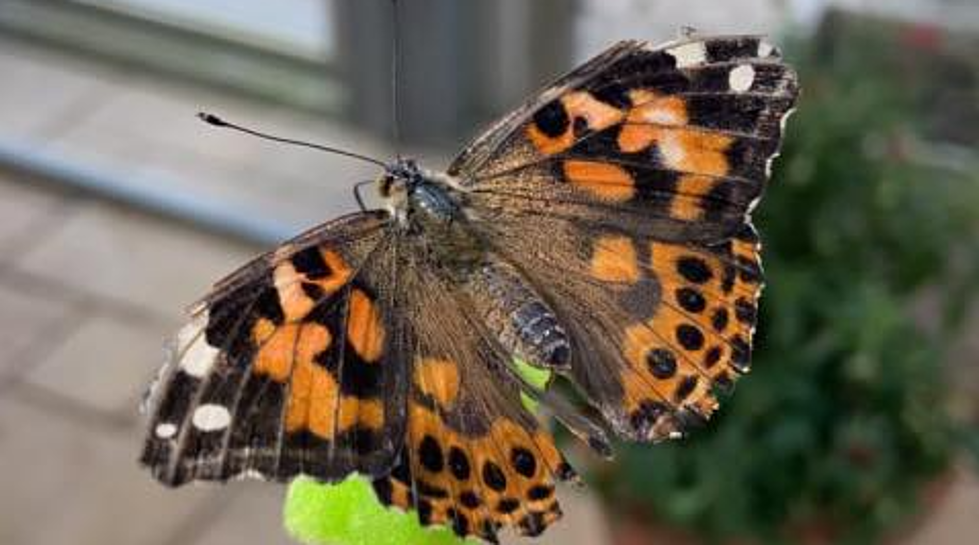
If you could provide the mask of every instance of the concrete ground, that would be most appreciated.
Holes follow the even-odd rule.
[[[161,360],[163,339],[181,323],[181,309],[206,291],[209,284],[259,251],[259,247],[22,175],[0,171],[0,391],[0,543],[22,545],[49,544],[206,545],[289,542],[281,528],[282,486],[255,483],[166,490],[135,465],[143,431],[136,410],[137,398]],[[351,207],[350,183],[374,174],[360,165],[210,129],[193,120],[193,112],[204,107],[285,134],[337,143],[385,156],[384,147],[342,128],[304,120],[299,116],[121,71],[86,64],[17,44],[0,41],[0,139],[132,179],[135,184],[170,184],[169,191],[275,220],[288,229],[318,222]],[[979,482],[964,471],[944,500],[907,543],[960,544],[976,530],[975,513],[979,512]],[[594,495],[568,493],[564,501],[567,517],[539,543],[594,544],[611,543],[607,522]]]

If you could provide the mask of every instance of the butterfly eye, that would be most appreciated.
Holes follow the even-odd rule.
[[[389,174],[385,174],[380,178],[379,183],[379,191],[381,196],[385,198],[389,197],[392,191],[392,187],[394,183],[394,177]]]

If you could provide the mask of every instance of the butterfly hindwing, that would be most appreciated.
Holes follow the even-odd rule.
[[[150,397],[150,430],[142,459],[160,480],[174,486],[194,479],[219,480],[250,474],[282,481],[301,472],[325,480],[336,480],[353,471],[380,475],[391,468],[404,431],[403,403],[407,392],[402,369],[401,328],[394,299],[397,293],[385,212],[343,217],[264,256],[217,285],[216,290],[196,307],[192,321],[177,336],[172,357]]]
[[[519,219],[523,232],[501,223],[492,231],[497,242],[515,252],[528,276],[546,293],[573,340],[571,378],[619,434],[634,440],[656,440],[680,433],[712,414],[716,407],[715,390],[728,390],[739,375],[748,371],[757,300],[762,287],[757,238],[749,225],[724,243],[680,245],[622,231],[593,231],[575,223],[542,216]]]
[[[782,63],[778,51],[758,37],[692,38],[656,49],[640,42],[622,42],[554,84],[475,142],[451,167],[468,191],[468,202],[496,250],[520,266],[551,303],[573,340],[571,378],[621,435],[650,441],[674,435],[712,414],[717,404],[713,392],[730,386],[748,367],[761,275],[758,240],[747,216],[762,192],[781,139],[781,126],[797,95],[796,75]]]
[[[375,488],[383,502],[416,510],[422,524],[446,524],[460,535],[476,535],[493,542],[499,528],[510,526],[525,534],[537,534],[560,516],[553,481],[574,478],[574,474],[554,444],[553,438],[521,404],[520,388],[507,371],[510,356],[500,347],[454,284],[430,269],[426,259],[412,259],[402,268],[407,300],[404,310],[410,318],[412,353],[411,392],[407,407],[408,425],[401,462],[389,476],[375,481]]]

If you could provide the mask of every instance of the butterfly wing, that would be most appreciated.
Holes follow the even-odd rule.
[[[242,475],[285,480],[301,472],[325,480],[336,480],[355,470],[374,476],[386,473],[395,462],[405,430],[404,405],[407,390],[404,375],[402,322],[397,314],[397,286],[393,268],[395,255],[386,212],[347,215],[312,231],[255,260],[217,285],[214,292],[194,308],[192,321],[177,335],[170,358],[148,398],[150,426],[141,461],[163,482],[174,486],[193,480],[225,480]]]
[[[301,472],[329,482],[356,471],[372,477],[379,498],[387,504],[417,511],[421,523],[450,525],[459,535],[476,535],[494,542],[498,528],[512,525],[525,534],[537,534],[560,516],[553,480],[575,477],[549,435],[521,405],[520,387],[506,369],[510,359],[458,291],[402,233],[389,231],[387,214],[358,214],[340,219],[299,238],[248,265],[224,281],[196,308],[193,321],[178,334],[174,355],[149,396],[150,428],[142,460],[161,481],[174,486],[193,480],[224,480],[245,475],[285,480]]]
[[[513,525],[520,533],[536,535],[561,515],[554,492],[554,481],[574,478],[574,473],[554,445],[553,438],[522,405],[519,386],[508,371],[510,357],[488,331],[457,286],[432,267],[422,251],[404,253],[405,260],[401,267],[412,357],[406,440],[399,465],[386,477],[375,480],[374,488],[385,503],[417,511],[422,524],[446,524],[461,536],[476,535],[495,543],[497,529]]]
[[[622,42],[555,83],[472,144],[450,167],[450,172],[489,206],[505,206],[515,212],[547,213],[679,241],[715,239],[739,230],[746,209],[760,196],[771,159],[779,147],[781,123],[797,94],[795,75],[782,63],[777,50],[756,37],[702,38],[656,49],[640,42]]]
[[[761,279],[758,240],[747,216],[760,196],[781,139],[781,127],[797,95],[796,75],[782,63],[779,52],[758,37],[707,37],[656,47],[638,42],[622,42],[555,83],[472,144],[454,163],[449,172],[459,178],[473,215],[497,251],[518,263],[552,304],[573,337],[572,378],[622,436],[652,441],[675,434],[710,415],[716,406],[713,388],[728,385],[747,368]]]

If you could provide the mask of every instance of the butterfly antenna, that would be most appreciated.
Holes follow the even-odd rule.
[[[400,113],[398,88],[399,70],[399,55],[401,38],[400,35],[400,27],[398,19],[398,0],[391,0],[392,10],[392,29],[393,35],[392,39],[391,90],[391,104],[393,120],[392,137],[397,155],[400,160]]]
[[[387,168],[387,164],[380,160],[353,152],[337,148],[304,141],[281,137],[262,132],[229,122],[213,114],[202,112],[198,112],[197,117],[203,121],[213,126],[231,129],[264,139],[277,142],[301,146],[336,154],[359,160],[377,165],[383,168]]]

